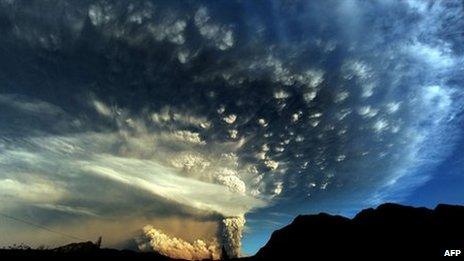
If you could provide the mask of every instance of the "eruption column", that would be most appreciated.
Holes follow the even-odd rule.
[[[227,217],[223,219],[221,225],[222,225],[221,230],[222,235],[221,242],[224,249],[228,257],[232,258],[240,256],[242,234],[245,223],[245,218],[242,216],[238,216],[234,217]]]

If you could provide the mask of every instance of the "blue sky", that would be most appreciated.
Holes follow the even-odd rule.
[[[464,139],[460,138],[450,155],[438,165],[429,170],[430,174],[432,178],[422,185],[407,192],[405,197],[395,202],[396,203],[420,207],[434,208],[438,204],[449,204],[464,205],[464,157],[462,153],[464,149]],[[251,227],[258,227],[257,231],[250,233],[246,233],[244,239],[244,252],[248,254],[252,254],[259,250],[267,241],[270,235],[275,229],[279,229],[292,221],[294,217],[290,215],[286,216],[281,216],[276,218],[274,223],[259,222],[250,224]],[[327,211],[330,213],[351,217],[363,208],[346,211]],[[461,123],[460,128],[464,127]],[[306,213],[302,210],[301,214]],[[312,213],[310,210],[307,214]]]
[[[154,250],[181,258],[199,258],[217,254],[224,245],[233,256],[238,254],[243,228],[245,252],[252,253],[265,242],[272,231],[288,223],[298,214],[323,211],[351,216],[362,208],[392,201],[408,204],[432,206],[437,202],[459,203],[462,198],[462,135],[464,40],[463,3],[456,1],[335,1],[251,1],[59,0],[0,0],[0,172],[0,211],[68,233],[91,239],[103,235],[105,244],[119,247],[136,239],[138,249]],[[63,244],[70,240],[31,230],[19,224],[12,226],[0,224],[0,245],[18,241],[34,244]],[[210,248],[192,243],[202,239]],[[183,246],[179,253],[174,246],[177,241]]]
[[[404,204],[419,206],[424,206],[432,208],[439,203],[464,205],[464,157],[462,153],[464,148],[464,143],[462,138],[451,155],[433,170],[432,169],[433,174],[432,178],[423,185],[414,190],[404,199],[400,202]]]

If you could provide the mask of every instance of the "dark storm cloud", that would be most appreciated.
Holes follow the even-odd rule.
[[[447,152],[457,134],[454,129],[462,100],[462,2],[390,1],[54,1],[24,1],[0,0],[0,91],[0,141],[1,185],[9,196],[18,195],[20,203],[40,205],[45,209],[99,216],[112,208],[120,216],[151,200],[186,206],[215,215],[238,217],[258,207],[274,205],[289,210],[317,205],[322,206],[375,203],[426,180],[417,170],[439,161]],[[165,209],[156,209],[156,203],[146,212],[163,213]],[[40,184],[40,189],[23,192],[32,184]],[[109,190],[103,197],[99,189]],[[181,207],[172,212],[183,212]]]

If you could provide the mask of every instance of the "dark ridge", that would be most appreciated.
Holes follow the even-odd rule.
[[[461,250],[461,259],[464,254],[464,207],[440,204],[433,210],[425,208],[417,208],[388,203],[379,206],[375,209],[371,208],[363,210],[352,219],[324,214],[299,216],[289,225],[274,232],[268,242],[251,260],[319,260],[333,257],[340,258],[406,258],[430,258],[444,256],[447,250]]]
[[[396,260],[401,258],[422,259],[429,260],[434,257],[456,254],[448,250],[461,250],[460,258],[464,257],[464,206],[457,206],[440,204],[433,210],[425,208],[417,208],[388,203],[372,208],[362,210],[353,219],[321,213],[316,215],[299,215],[287,226],[274,232],[266,245],[260,249],[255,256],[237,259],[233,260],[324,260],[332,258],[339,260],[345,258],[366,258],[381,259],[390,258]],[[100,248],[99,243],[83,242],[75,243],[52,249],[39,250],[21,247],[20,249],[0,249],[0,260],[5,260],[4,257],[38,257],[63,260],[72,259],[84,260],[86,258],[106,258],[128,260],[174,260],[155,252],[150,253]]]
[[[40,260],[80,260],[87,261],[86,258],[102,258],[106,260],[141,260],[164,261],[181,260],[179,259],[173,259],[162,255],[156,252],[138,252],[130,250],[120,250],[104,248],[100,248],[98,244],[88,241],[87,242],[73,243],[63,246],[51,249],[33,249],[22,246],[20,249],[0,249],[0,260],[10,260],[4,258],[10,258],[12,260],[18,258],[40,258]]]

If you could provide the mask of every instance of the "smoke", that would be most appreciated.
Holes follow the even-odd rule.
[[[452,9],[443,3],[430,6],[419,1],[390,2],[284,1],[252,1],[228,1],[210,2],[106,0],[84,1],[5,1],[0,0],[0,88],[0,207],[4,212],[29,213],[31,206],[41,210],[34,218],[67,224],[76,216],[109,218],[117,220],[130,215],[155,217],[182,214],[198,217],[196,211],[221,217],[218,243],[202,241],[174,233],[150,220],[140,226],[150,224],[158,229],[148,235],[165,238],[171,244],[161,245],[154,239],[156,249],[194,259],[191,249],[199,249],[203,256],[211,256],[211,245],[220,244],[229,256],[239,256],[245,213],[267,206],[293,212],[340,199],[340,205],[383,201],[400,191],[423,183],[429,176],[424,175],[408,184],[400,179],[418,176],[415,171],[426,162],[437,162],[448,153],[443,144],[453,144],[455,116],[462,111],[462,52],[462,36],[447,37],[450,20],[458,28],[462,23],[462,7]]]
[[[243,230],[245,223],[245,219],[242,215],[237,217],[228,217],[223,219],[222,222],[221,232],[222,234],[222,245],[227,254],[227,256],[232,258],[240,256],[241,246],[241,242]]]
[[[225,217],[221,220],[219,230],[219,242],[217,239],[213,238],[209,240],[199,239],[194,239],[193,242],[189,242],[183,239],[169,235],[163,231],[152,226],[148,225],[143,228],[143,234],[141,237],[137,238],[138,248],[143,251],[147,251],[154,250],[164,255],[174,258],[178,258],[191,260],[210,259],[220,259],[225,254],[230,258],[240,257],[241,253],[241,242],[243,231],[245,224],[245,220],[244,216],[237,216],[233,217]]]
[[[213,239],[209,242],[199,239],[194,240],[193,243],[188,242],[182,239],[176,237],[172,237],[166,234],[162,231],[154,228],[154,227],[148,225],[143,228],[143,237],[138,240],[138,246],[140,250],[145,251],[154,250],[164,255],[174,258],[192,260],[214,259],[215,260],[219,259],[221,255],[220,247],[217,241]]]

